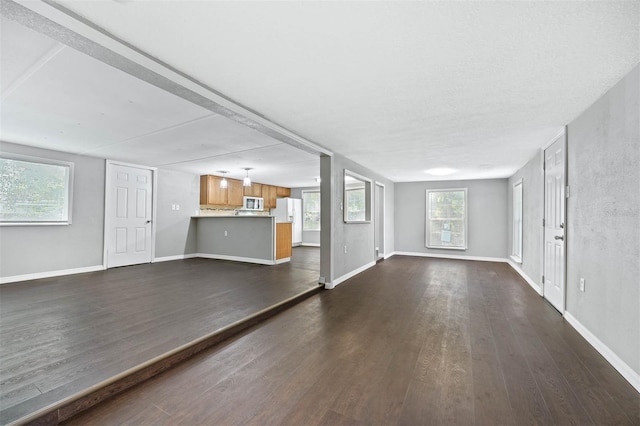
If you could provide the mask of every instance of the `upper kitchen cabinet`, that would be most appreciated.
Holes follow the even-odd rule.
[[[244,188],[242,184],[242,181],[233,179],[228,179],[228,187],[227,192],[228,205],[236,207],[242,207],[243,203]]]
[[[220,188],[221,177],[210,175],[204,175],[200,177],[200,205],[227,205],[227,188]]]
[[[227,178],[227,188],[220,188],[222,177],[213,175],[202,175],[200,178],[200,204],[205,205],[218,206],[239,207],[243,207],[243,196],[260,197],[264,198],[264,209],[270,209],[275,208],[277,198],[290,196],[291,192],[290,188],[269,185],[253,182],[250,187],[244,187],[242,180]]]
[[[262,197],[262,184],[253,182],[250,187],[244,187],[244,196],[258,197]]]
[[[291,189],[289,188],[281,187],[277,187],[276,197],[290,197],[291,195]]]
[[[242,207],[243,203],[243,190],[242,181],[234,179],[227,179],[227,188],[220,188],[222,177],[210,175],[204,175],[200,177],[200,204],[204,205]]]
[[[278,187],[262,184],[262,197],[264,200],[264,208],[270,209],[276,207],[277,191]]]

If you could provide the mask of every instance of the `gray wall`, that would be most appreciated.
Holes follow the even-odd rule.
[[[271,217],[252,217],[248,216],[220,217],[201,217],[193,220],[198,222],[197,227],[197,252],[199,253],[259,259],[271,261],[275,259],[274,247],[275,235],[275,219]],[[225,238],[225,231],[228,232]]]
[[[320,231],[305,231],[303,228],[302,237],[302,244],[320,245]],[[302,191],[319,191],[321,187],[304,187],[300,188],[291,188],[291,198],[295,198],[302,199]],[[303,208],[304,211],[304,205]]]
[[[567,209],[567,279],[566,310],[640,375],[640,148],[639,69],[637,65],[629,74],[598,100],[568,126],[568,181],[571,191]],[[580,292],[578,286],[580,276],[586,279],[586,292]]]
[[[523,247],[522,264],[517,265],[531,280],[539,286],[541,285],[542,269],[542,233],[544,177],[543,172],[543,157],[541,149],[528,163],[508,180],[508,234],[507,238],[508,246],[507,254],[511,256],[513,237],[513,185],[522,178],[523,202]]]
[[[2,142],[0,148],[2,152],[19,154],[65,161],[74,163],[74,176],[72,216],[72,224],[67,226],[0,226],[0,276],[5,277],[103,265],[104,192],[105,160]]]
[[[321,181],[322,201],[321,233],[322,243],[321,276],[325,277],[327,282],[331,282],[360,268],[375,260],[374,233],[374,222],[366,223],[344,223],[341,207],[343,200],[344,172],[345,168],[360,175],[385,184],[386,193],[386,205],[387,219],[385,223],[387,231],[385,253],[391,253],[394,249],[394,183],[358,164],[336,153],[333,157],[321,157]],[[331,266],[323,261],[324,257],[331,255]],[[347,245],[347,254],[343,252]],[[330,249],[326,247],[329,241]]]
[[[199,175],[178,172],[164,169],[158,169],[158,184],[156,226],[156,245],[155,258],[196,253],[196,230],[197,222],[190,219],[199,208]],[[172,210],[172,205],[180,205],[180,210]]]
[[[29,274],[53,272],[70,269],[101,266],[103,262],[105,163],[104,159],[77,155],[2,142],[0,148],[2,152],[74,162],[74,186],[72,224],[68,226],[0,226],[0,278]],[[191,221],[191,217],[199,207],[199,176],[161,169],[158,172],[158,196],[156,223],[156,258],[196,253],[196,223]],[[180,211],[171,210],[171,204],[180,204]]]
[[[508,254],[507,237],[507,195],[508,179],[491,179],[485,180],[415,182],[395,183],[395,250],[399,252],[408,252],[444,255],[506,258]],[[468,250],[431,249],[425,247],[426,209],[426,189],[467,188],[468,205],[467,209],[468,217]]]

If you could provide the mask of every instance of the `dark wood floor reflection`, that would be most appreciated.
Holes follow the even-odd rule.
[[[330,291],[320,293],[232,339],[97,406],[68,422],[72,425],[97,424],[293,424],[298,425],[379,424],[448,424],[479,425],[510,424],[640,424],[640,396],[624,379],[506,264],[417,258],[395,256],[379,264]]]
[[[297,268],[309,270],[319,273],[320,257],[320,247],[299,246],[293,248],[291,260],[289,264],[293,268]]]
[[[300,250],[295,248],[294,257],[298,263],[269,266],[205,259],[192,259],[111,269],[106,271],[3,285],[0,289],[0,422],[4,424],[76,393],[148,360],[212,332],[317,285],[319,272],[318,250]]]

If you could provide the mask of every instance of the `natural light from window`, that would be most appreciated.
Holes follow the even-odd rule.
[[[465,250],[467,247],[467,188],[460,189],[450,189],[428,190],[426,192],[427,205],[426,206],[427,213],[426,222],[426,247],[431,248],[450,249]]]
[[[16,156],[0,156],[0,225],[58,224],[71,224],[71,199],[73,175],[73,164],[65,162],[28,157]]]
[[[522,179],[513,186],[513,228],[512,255],[513,260],[522,263],[523,241],[523,210],[522,206],[523,202],[523,190]]]
[[[303,215],[303,231],[320,231],[320,191],[302,191]]]

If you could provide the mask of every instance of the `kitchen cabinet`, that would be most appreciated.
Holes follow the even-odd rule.
[[[250,187],[244,187],[244,196],[261,197],[262,197],[262,184],[253,182]]]
[[[228,179],[227,200],[227,205],[235,207],[242,207],[243,203],[244,187],[243,189],[242,181],[233,179]]]
[[[264,200],[264,208],[267,209],[276,208],[277,192],[277,187],[271,185],[267,185],[263,184],[262,187],[262,197]]]
[[[227,205],[227,189],[220,188],[221,177],[210,175],[204,175],[200,177],[200,204],[205,205]]]
[[[290,197],[291,193],[291,189],[290,188],[280,187],[275,187],[277,188],[276,195],[278,197]]]
[[[290,258],[292,255],[292,247],[291,243],[292,237],[292,223],[276,223],[276,261],[285,258]]]
[[[243,207],[243,196],[260,197],[264,198],[264,208],[267,209],[275,208],[277,198],[290,196],[291,192],[290,188],[268,185],[255,182],[249,187],[244,187],[242,180],[227,178],[228,188],[220,188],[220,183],[223,177],[212,175],[202,175],[200,178],[200,204],[205,205],[222,206],[239,207]]]
[[[204,175],[200,177],[200,204],[203,205],[226,206],[235,207],[242,207],[243,201],[244,189],[243,191],[242,181],[234,179],[227,179],[228,188],[220,188],[221,177],[212,175]]]

